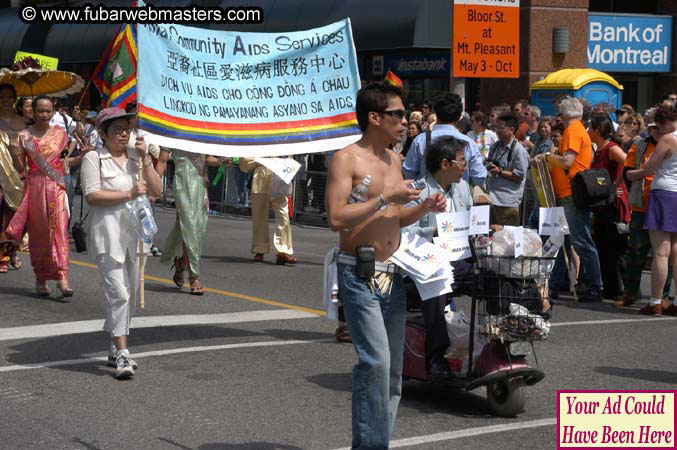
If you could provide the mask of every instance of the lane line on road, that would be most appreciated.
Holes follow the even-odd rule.
[[[147,328],[171,326],[217,324],[227,324],[248,322],[271,321],[311,318],[317,318],[317,315],[302,311],[286,309],[277,309],[275,310],[263,310],[232,313],[189,315],[145,316],[133,317],[131,323],[131,328]],[[102,331],[104,319],[46,324],[5,328],[0,328],[0,341],[38,338],[96,332]]]
[[[281,346],[302,344],[323,343],[335,342],[333,339],[320,339],[316,340],[286,340],[253,342],[221,345],[188,347],[171,349],[136,353],[132,354],[133,359],[141,359],[150,357],[189,353],[224,350],[245,348],[264,347]],[[94,362],[107,362],[107,355],[101,356],[87,355],[83,358],[67,360],[43,362],[44,363],[27,364],[7,366],[0,366],[0,373],[6,372],[67,366],[74,365],[79,365]]]
[[[144,316],[134,317],[131,324],[131,328],[145,328],[190,325],[226,324],[246,322],[269,321],[312,318],[317,318],[318,314],[290,309],[278,309],[274,310],[267,310],[249,311],[234,313],[187,315]],[[103,326],[103,319],[44,324],[16,327],[0,328],[0,341],[41,338],[96,332],[101,331]],[[675,317],[670,317],[627,319],[593,320],[588,321],[551,323],[551,327],[592,325],[620,324],[661,321],[667,322],[677,320]]]
[[[556,424],[556,418],[549,418],[530,421],[480,427],[476,427],[448,432],[439,433],[394,440],[390,442],[390,448],[396,448],[408,446],[413,446],[468,437],[472,437],[481,435],[547,426],[551,426]],[[347,447],[335,450],[351,450]]]
[[[321,316],[325,316],[326,312],[321,310],[299,306],[261,298],[244,294],[216,289],[214,288],[205,287],[202,289],[206,292],[217,294],[224,296],[252,302],[259,303],[286,309],[303,311]],[[175,286],[173,281],[165,278],[157,277],[150,275],[145,275],[145,279],[158,282],[169,285]],[[80,266],[99,270],[97,266],[93,264],[71,259],[70,263]]]

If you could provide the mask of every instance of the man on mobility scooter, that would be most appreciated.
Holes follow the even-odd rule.
[[[445,195],[445,212],[456,212],[469,210],[473,204],[471,189],[468,183],[462,179],[466,167],[465,152],[466,143],[452,136],[438,138],[426,152],[426,165],[429,171],[422,180],[425,184],[418,199],[412,201],[408,206],[414,206],[421,203],[421,199],[437,194]],[[438,297],[423,301],[421,307],[425,325],[427,341],[426,355],[429,365],[429,373],[431,381],[442,381],[448,379],[451,375],[444,353],[450,344],[444,310],[450,301],[453,309],[453,295],[464,293],[470,295],[472,288],[472,264],[470,260],[460,260],[451,263],[454,268],[453,294],[444,294]],[[437,233],[435,213],[427,213],[416,223],[406,227],[404,231],[415,233],[432,242]]]
[[[403,180],[400,159],[386,146],[401,140],[407,123],[400,89],[375,82],[360,90],[356,100],[356,116],[364,137],[333,155],[329,170],[326,198],[328,218],[332,231],[340,232],[340,252],[337,258],[339,298],[343,305],[347,325],[359,360],[353,370],[352,393],[352,449],[388,448],[401,395],[406,307],[406,302],[402,278],[398,268],[388,260],[400,245],[401,228],[416,222],[424,215],[434,211],[443,211],[446,205],[442,194],[435,194],[413,207],[403,207],[409,202],[420,197],[420,191],[411,186],[412,180]],[[368,175],[371,181],[359,201],[350,204],[351,191],[360,185]]]

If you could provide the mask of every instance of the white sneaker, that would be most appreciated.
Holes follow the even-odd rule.
[[[109,367],[116,368],[117,366],[115,354],[109,354],[108,357],[107,364]],[[129,362],[134,370],[138,370],[138,365],[134,359],[128,358]]]
[[[116,363],[115,378],[120,379],[128,379],[134,375],[134,370],[127,355],[121,353],[116,359]]]

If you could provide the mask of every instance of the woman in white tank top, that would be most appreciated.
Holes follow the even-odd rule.
[[[655,114],[654,121],[663,134],[650,158],[643,169],[643,177],[655,172],[651,189],[645,227],[649,232],[654,255],[651,274],[652,288],[650,303],[639,311],[642,313],[652,315],[660,315],[664,314],[677,316],[677,299],[671,306],[661,298],[664,285],[667,278],[668,264],[668,259],[672,258],[672,267],[677,269],[677,106],[661,106]],[[677,277],[674,284],[677,288]]]

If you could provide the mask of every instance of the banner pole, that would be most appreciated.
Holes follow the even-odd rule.
[[[144,243],[141,238],[139,241],[139,253],[140,257],[139,276],[139,304],[141,309],[145,309],[145,262]],[[138,182],[143,181],[143,161],[139,162],[137,157],[138,175]],[[135,128],[136,136],[138,136],[138,128]]]
[[[82,102],[86,93],[90,86],[92,82],[91,77],[90,79],[85,87],[85,89],[83,90],[78,103],[77,106],[80,107],[81,107]]]

